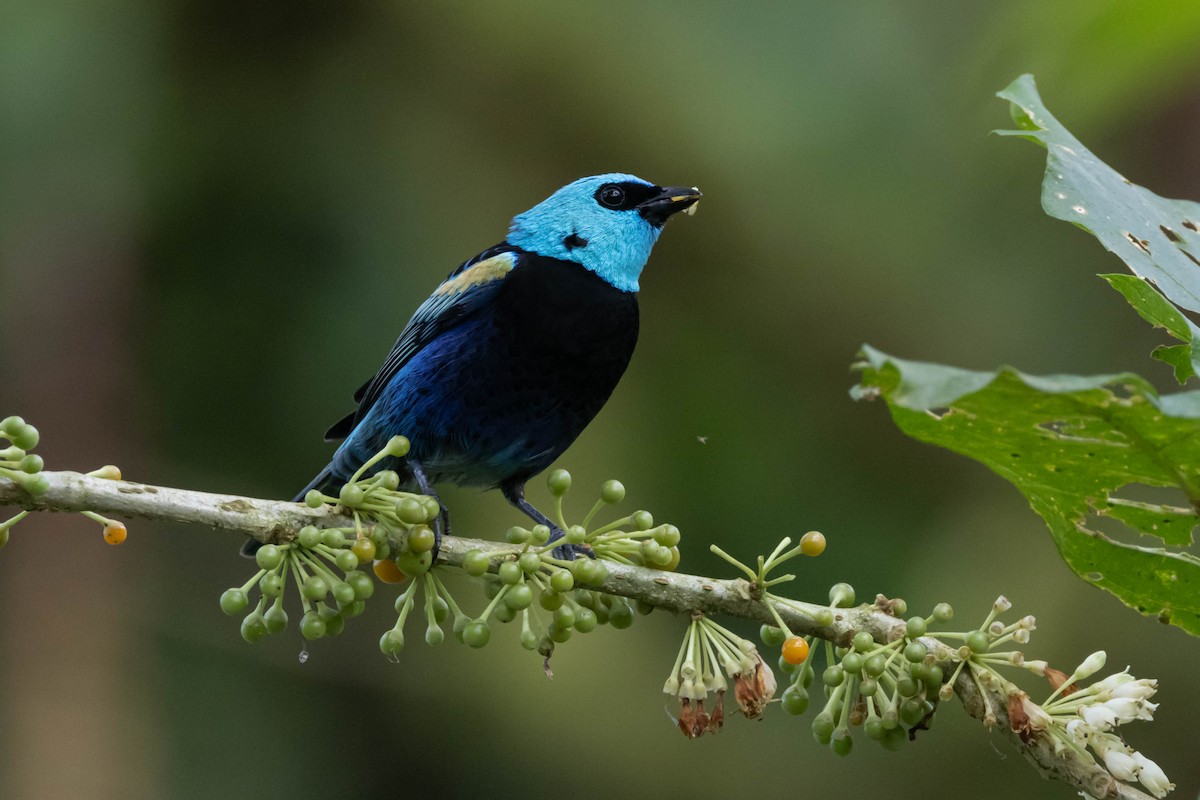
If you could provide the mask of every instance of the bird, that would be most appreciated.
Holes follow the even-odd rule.
[[[510,504],[560,538],[558,526],[525,499],[525,484],[562,455],[603,407],[629,365],[639,333],[639,278],[668,219],[678,212],[694,213],[701,192],[693,186],[660,186],[628,173],[608,173],[577,179],[512,219],[505,240],[458,265],[414,312],[377,372],[352,396],[357,407],[327,430],[325,441],[341,441],[329,462],[295,498],[299,503],[312,488],[333,495],[396,434],[409,438],[411,448],[405,458],[385,458],[370,470],[394,469],[404,488],[437,498],[442,512],[435,529],[439,547],[442,533],[449,533],[449,513],[435,491],[439,482],[498,490]],[[253,555],[260,543],[249,539],[242,554]]]

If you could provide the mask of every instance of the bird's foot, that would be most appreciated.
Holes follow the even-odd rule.
[[[432,527],[435,538],[434,545],[431,551],[434,563],[436,562],[440,552],[443,536],[451,535],[451,530],[448,510],[444,504],[439,502],[441,509],[439,516],[433,522]]]
[[[591,545],[584,544],[569,544],[565,543],[555,548],[551,553],[554,558],[567,561],[572,561],[581,556],[593,559],[597,558]]]

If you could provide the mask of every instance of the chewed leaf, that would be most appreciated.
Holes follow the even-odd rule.
[[[1019,130],[996,132],[1031,139],[1047,149],[1047,164],[1042,186],[1042,205],[1048,215],[1073,223],[1096,236],[1107,249],[1118,255],[1141,282],[1127,276],[1123,281],[1113,281],[1114,276],[1104,276],[1147,321],[1166,328],[1173,336],[1187,343],[1189,370],[1182,367],[1183,350],[1171,353],[1169,358],[1160,358],[1176,368],[1176,376],[1181,382],[1200,370],[1200,347],[1193,347],[1200,330],[1173,307],[1200,313],[1200,203],[1164,198],[1127,180],[1088,150],[1043,105],[1032,76],[1023,75],[997,95],[1011,103],[1010,110]]]
[[[1178,549],[1191,544],[1200,498],[1200,390],[1161,397],[1144,379],[1129,373],[1095,376],[1031,376],[1007,367],[986,373],[898,359],[866,346],[861,354],[862,380],[853,393],[857,398],[884,398],[898,427],[913,438],[950,449],[984,464],[1018,488],[1049,527],[1062,556],[1075,572],[1143,613],[1160,617],[1200,636],[1200,558]],[[1148,487],[1171,487],[1178,502],[1146,502],[1137,492]]]

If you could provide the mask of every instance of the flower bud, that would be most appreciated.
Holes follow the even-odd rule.
[[[994,601],[993,610],[998,613],[1003,613],[1011,609],[1012,605],[1011,602],[1005,596],[1001,595]]]
[[[1104,667],[1106,660],[1106,651],[1096,651],[1085,659],[1076,669],[1070,678],[1072,682],[1090,677],[1092,675]]]
[[[1089,726],[1098,731],[1109,731],[1118,723],[1117,716],[1113,711],[1102,705],[1088,705],[1080,708],[1078,714]]]
[[[1112,747],[1104,751],[1102,755],[1105,767],[1113,776],[1122,781],[1131,782],[1137,780],[1139,766],[1137,761],[1128,753],[1116,747]]]

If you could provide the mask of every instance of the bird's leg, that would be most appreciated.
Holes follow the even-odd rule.
[[[506,500],[537,523],[547,526],[550,530],[549,544],[564,538],[563,530],[524,498],[524,482],[507,482],[501,485],[501,491]],[[563,544],[552,551],[553,556],[565,560],[572,560],[580,554],[595,558],[590,547],[583,545]]]
[[[440,508],[440,514],[434,525],[435,543],[432,553],[435,560],[440,550],[443,535],[450,535],[451,531],[448,508],[442,501],[425,474],[419,462],[410,459],[407,463],[422,494],[431,497],[437,501]]]

